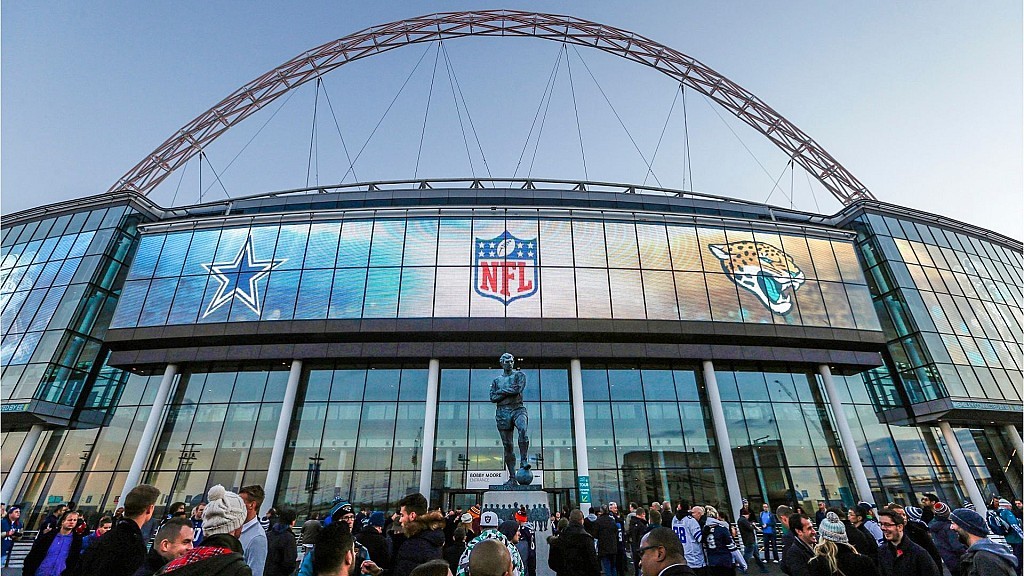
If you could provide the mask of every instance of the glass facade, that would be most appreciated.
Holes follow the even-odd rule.
[[[1023,366],[1024,313],[1021,309],[1024,262],[1021,252],[966,233],[910,220],[869,213],[859,219],[862,235],[860,246],[877,312],[890,339],[889,350],[911,403],[918,403],[945,397],[983,398],[1021,402],[1020,374]]]
[[[579,318],[715,321],[880,330],[852,242],[791,233],[785,229],[717,228],[649,221],[572,218],[492,219],[489,210],[460,217],[398,218],[385,212],[369,218],[365,213],[337,220],[249,226],[249,218],[224,222],[224,228],[145,233],[141,242],[112,325],[117,328],[225,322],[352,318],[492,317]]]

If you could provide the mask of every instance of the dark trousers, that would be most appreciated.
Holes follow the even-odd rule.
[[[776,533],[765,533],[763,536],[765,552],[765,561],[767,562],[773,559],[777,561],[781,558],[776,548]]]

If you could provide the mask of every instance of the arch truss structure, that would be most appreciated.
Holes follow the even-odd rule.
[[[147,194],[218,136],[287,92],[347,63],[408,45],[475,36],[500,36],[531,37],[594,48],[653,68],[711,99],[766,137],[798,164],[814,176],[844,205],[874,197],[860,181],[804,132],[750,92],[697,60],[669,47],[629,31],[568,16],[508,10],[439,13],[375,26],[327,43],[304,53],[248,83],[184,126],[118,180],[109,192],[129,190]]]

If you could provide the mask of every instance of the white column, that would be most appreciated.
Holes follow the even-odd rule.
[[[162,425],[165,408],[178,372],[178,365],[169,363],[166,368],[143,431],[142,435],[120,495],[119,503],[123,503],[129,491],[139,484],[143,469],[150,455],[157,432]]]
[[[838,430],[842,447],[850,466],[858,496],[861,501],[874,502],[870,486],[866,476],[864,467],[839,396],[836,389],[829,366],[823,363],[818,370],[824,386],[826,397],[831,406]]]
[[[34,424],[27,433],[9,472],[3,482],[2,488],[0,488],[0,501],[8,503],[12,503],[13,496],[22,475],[44,429],[41,424]]]
[[[742,506],[742,498],[732,452],[728,430],[713,364],[711,361],[702,361],[703,372],[715,429],[716,439],[718,444],[730,501],[731,521],[736,519]]]
[[[962,484],[966,489],[968,496],[980,513],[987,509],[987,504],[981,493],[965,455],[953,430],[948,422],[942,421],[939,425],[960,477]]]
[[[435,435],[439,392],[439,359],[430,359],[429,363],[425,412],[423,430],[423,441],[421,447],[420,464],[421,468],[420,475],[419,491],[429,500],[431,491],[431,483],[433,472]]]
[[[260,517],[264,516],[274,504],[278,482],[279,483],[284,454],[287,447],[288,433],[292,422],[295,402],[303,365],[302,360],[296,359],[292,362],[284,396],[269,463],[267,476],[264,486],[265,493],[267,497],[261,506]]]
[[[570,375],[574,436],[576,451],[576,469],[577,477],[585,476],[589,479],[589,470],[588,453],[585,418],[581,364],[579,359],[570,359]],[[589,514],[591,503],[580,503],[580,508],[584,515]]]
[[[1016,456],[1021,463],[1024,464],[1024,442],[1022,439],[1015,426],[1011,424],[1003,427],[1013,446],[1016,452]]]

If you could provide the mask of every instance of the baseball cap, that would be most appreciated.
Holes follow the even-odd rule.
[[[480,519],[480,526],[483,528],[496,528],[499,524],[499,520],[497,514],[491,511],[486,511],[481,514]]]

